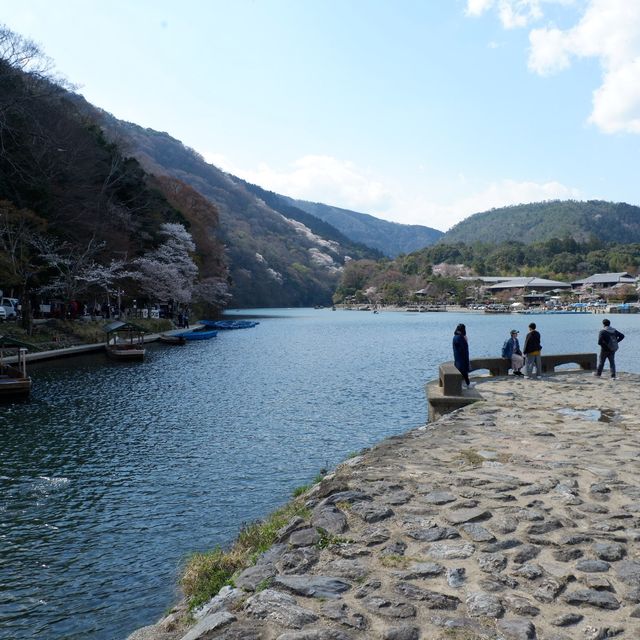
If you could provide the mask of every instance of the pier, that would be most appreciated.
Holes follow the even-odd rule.
[[[309,517],[295,518],[279,532],[278,542],[196,613],[195,623],[183,626],[184,603],[157,624],[134,632],[129,640],[265,639],[284,640],[412,640],[487,639],[530,640],[552,638],[597,640],[611,637],[640,638],[640,423],[637,394],[640,375],[621,373],[616,381],[591,376],[589,357],[581,370],[550,374],[537,382],[499,376],[481,378],[474,391],[483,398],[413,431],[388,439],[343,464],[305,494]]]

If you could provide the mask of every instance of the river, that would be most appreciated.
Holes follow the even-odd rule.
[[[311,481],[322,468],[330,468],[354,453],[387,437],[426,423],[425,382],[436,377],[439,362],[451,359],[452,330],[459,321],[467,325],[471,357],[496,356],[511,327],[519,329],[523,340],[528,322],[537,321],[545,354],[593,351],[603,315],[542,316],[437,313],[369,312],[298,309],[253,311],[261,322],[256,328],[218,333],[218,338],[177,347],[150,344],[145,363],[110,363],[103,354],[37,364],[30,370],[35,385],[29,402],[0,405],[0,639],[22,640],[27,638],[121,640],[136,628],[156,621],[177,598],[176,580],[187,553],[230,544],[242,524],[261,517],[288,500],[293,489]],[[627,336],[617,355],[618,369],[640,373],[640,316],[611,316],[612,324]],[[545,384],[516,380],[514,384]]]

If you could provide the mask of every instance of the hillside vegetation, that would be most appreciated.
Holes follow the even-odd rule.
[[[330,224],[351,239],[378,250],[388,257],[395,257],[400,254],[412,252],[434,244],[443,236],[443,232],[426,226],[402,224],[379,219],[370,215],[323,204],[288,198],[280,195],[280,197],[297,207]]]
[[[220,218],[219,238],[224,243],[231,277],[231,305],[241,307],[311,306],[318,304],[329,304],[346,259],[379,258],[379,252],[349,240],[334,228],[292,206],[285,206],[277,196],[223,172],[205,161],[199,154],[167,134],[121,121],[101,111],[100,118],[107,136],[125,146],[147,171],[157,176],[166,176],[187,183],[218,210]]]
[[[556,238],[570,237],[579,242],[585,242],[594,237],[605,242],[640,242],[640,208],[624,203],[616,203],[601,201],[568,201],[550,201],[506,207],[475,214],[454,226],[441,238],[440,242],[450,243],[461,242],[468,243],[481,242],[494,244],[510,241],[517,241],[529,244]]]
[[[444,302],[452,300],[465,302],[465,285],[456,279],[460,275],[496,276],[501,275],[538,277],[570,281],[596,273],[625,271],[635,274],[640,267],[640,244],[605,243],[595,239],[581,244],[568,237],[561,239],[556,238],[530,245],[513,241],[496,244],[441,243],[417,252],[390,260],[374,262],[366,260],[348,263],[335,296],[335,302],[341,302],[351,299],[392,304],[402,304],[415,299],[415,291],[424,290],[428,299]]]
[[[215,209],[184,183],[150,177],[135,159],[125,154],[119,144],[106,139],[92,114],[78,108],[78,99],[50,73],[51,64],[36,45],[0,25],[0,289],[21,299],[24,321],[29,324],[32,307],[42,301],[78,302],[93,306],[111,298],[130,306],[133,299],[188,304],[198,300],[214,314],[227,298],[227,275],[222,246],[214,239],[219,217]],[[196,247],[190,228],[198,238]]]

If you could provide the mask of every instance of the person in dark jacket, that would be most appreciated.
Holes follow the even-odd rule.
[[[601,348],[597,372],[594,374],[597,378],[601,376],[604,366],[606,360],[609,360],[611,377],[616,380],[615,353],[618,348],[618,343],[622,341],[625,335],[611,327],[609,319],[603,319],[602,323],[604,327],[599,333],[598,340],[598,344]]]
[[[522,354],[517,336],[519,332],[513,328],[510,333],[510,337],[504,343],[502,349],[502,357],[510,360],[511,367],[513,370],[513,376],[523,376],[521,369],[525,362],[525,359]]]
[[[540,334],[536,329],[536,323],[533,322],[529,324],[529,331],[525,339],[523,351],[526,359],[526,374],[528,378],[532,378],[534,364],[536,369],[536,376],[534,377],[540,378],[542,373],[541,360],[541,338]]]
[[[464,324],[460,324],[455,328],[452,346],[453,346],[454,363],[456,367],[461,373],[468,389],[473,386],[469,379],[469,375],[470,367],[468,343],[466,333],[466,328]]]

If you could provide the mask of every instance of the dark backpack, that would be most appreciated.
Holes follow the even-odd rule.
[[[610,352],[614,352],[618,350],[618,339],[616,334],[611,332],[606,331],[606,336],[607,348]]]

